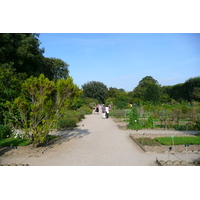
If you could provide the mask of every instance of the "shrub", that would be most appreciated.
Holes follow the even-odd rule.
[[[123,109],[117,109],[115,110],[111,110],[109,114],[111,116],[113,116],[117,118],[121,118],[126,117],[126,111]]]
[[[154,119],[151,115],[145,123],[144,127],[147,128],[154,128],[153,123]]]
[[[76,125],[78,121],[78,119],[74,117],[70,118],[62,118],[58,120],[57,124],[57,128],[59,129],[72,128],[76,127]]]
[[[12,132],[12,128],[11,130],[10,126],[6,125],[0,125],[0,139],[2,139],[10,137],[10,136]]]
[[[81,113],[85,115],[91,114],[92,112],[92,108],[91,108],[87,106],[84,106],[80,108],[77,110],[80,114]]]
[[[193,123],[188,123],[185,125],[179,125],[177,124],[172,127],[176,130],[199,130],[199,127],[195,126],[197,125]]]
[[[128,126],[129,129],[138,130],[142,129],[143,125],[140,123],[138,119],[139,117],[138,113],[137,108],[133,108],[131,112],[130,113],[130,117],[129,115],[130,118]]]

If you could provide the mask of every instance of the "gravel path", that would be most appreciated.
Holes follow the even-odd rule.
[[[34,149],[28,152],[20,153],[20,148],[17,150],[13,150],[9,151],[0,157],[0,164],[6,164],[17,163],[28,164],[31,166],[155,166],[156,157],[160,160],[168,160],[168,154],[149,153],[144,153],[133,141],[129,136],[129,134],[135,132],[130,130],[122,130],[118,128],[116,123],[111,118],[107,119],[102,119],[100,114],[98,115],[87,115],[86,117],[79,125],[76,129],[69,131],[60,131],[55,133],[60,136],[60,140],[46,149],[43,148],[42,152],[38,149]],[[185,154],[177,153],[170,156],[170,160],[186,160]],[[189,161],[200,159],[200,154],[189,154]],[[143,134],[143,130],[136,134]],[[154,131],[155,135],[159,131]],[[178,132],[172,132],[169,133],[174,134]],[[145,131],[147,135],[149,131]],[[162,134],[160,130],[158,134]]]

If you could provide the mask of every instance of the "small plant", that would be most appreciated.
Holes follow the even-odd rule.
[[[139,117],[137,110],[137,108],[133,108],[131,112],[130,113],[130,118],[128,126],[129,129],[137,130],[142,129],[142,125],[139,121],[138,119]]]
[[[25,134],[22,130],[14,129],[12,135],[13,133],[14,138],[17,139],[25,139]]]

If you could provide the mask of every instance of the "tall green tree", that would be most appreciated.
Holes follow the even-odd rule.
[[[160,101],[160,89],[158,85],[157,84],[153,84],[152,82],[152,84],[148,84],[146,88],[146,90],[144,94],[144,99],[145,101],[149,101],[155,103],[161,102]]]
[[[42,68],[43,66],[43,72],[47,78],[48,77],[51,80],[55,80],[64,78],[65,80],[68,77],[69,73],[69,68],[68,70],[69,65],[67,63],[60,59],[54,58],[43,58],[43,63]]]
[[[157,80],[156,81],[153,77],[149,76],[147,76],[143,78],[139,83],[135,89],[133,90],[134,94],[134,98],[135,98],[139,99],[143,101],[155,100],[155,99],[155,95],[159,95],[158,91],[156,91],[156,90],[160,88],[160,86]],[[150,92],[151,88],[153,88],[156,92],[153,98],[153,95],[151,99],[150,95],[151,96]],[[158,100],[159,98],[160,97],[156,97]]]
[[[1,33],[0,36],[0,64],[8,64],[13,63],[13,67],[15,68],[17,73],[26,73],[28,76],[33,75],[38,75],[43,72],[41,67],[44,50],[45,49],[40,49],[39,34],[25,33]]]
[[[97,99],[100,103],[104,103],[107,95],[108,89],[106,85],[104,83],[95,81],[90,81],[92,82],[88,82],[83,85],[82,84],[83,96],[85,97],[94,98],[92,99]]]
[[[200,82],[200,76],[192,78],[191,78],[185,81],[184,85],[183,83],[184,93],[184,99],[189,100],[187,101],[197,100],[197,101],[199,100],[199,96]]]

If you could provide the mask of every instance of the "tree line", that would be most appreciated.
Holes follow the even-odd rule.
[[[69,75],[69,65],[60,59],[56,58],[47,58],[43,56],[44,50],[40,48],[39,34],[23,33],[4,33],[0,35],[0,119],[1,129],[3,130],[2,126],[11,126],[15,128],[23,130],[23,134],[30,138],[33,144],[36,146],[41,143],[45,142],[50,131],[54,126],[58,119],[62,116],[64,112],[75,104],[81,93],[81,90],[73,83],[73,79]],[[5,137],[0,134],[0,138]]]
[[[200,76],[191,78],[182,83],[170,86],[161,86],[152,76],[147,76],[143,78],[133,90],[134,91],[127,92],[123,89],[119,89],[111,87],[107,89],[107,86],[101,82],[92,81],[84,84],[82,87],[83,91],[83,96],[95,99],[102,103],[112,103],[119,108],[125,108],[130,104],[151,103],[155,104],[162,103],[168,103],[173,104],[177,102],[187,101],[188,102],[196,101],[199,102],[200,100]]]

